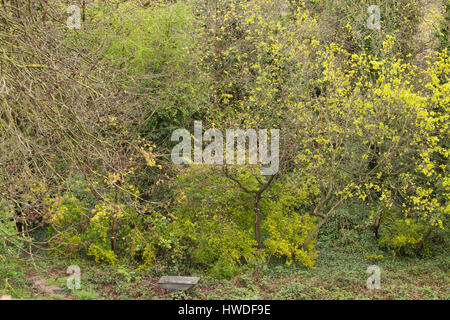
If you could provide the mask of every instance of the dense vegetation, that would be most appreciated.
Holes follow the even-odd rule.
[[[318,298],[365,298],[360,292],[317,292],[312,276],[344,278],[337,270],[347,262],[360,271],[371,264],[395,263],[399,270],[411,264],[425,265],[447,284],[450,205],[449,152],[449,5],[445,1],[377,0],[240,0],[117,1],[0,0],[0,293],[26,298],[29,294],[21,291],[31,270],[49,268],[48,261],[56,258],[58,266],[77,264],[88,274],[105,267],[110,274],[124,276],[128,284],[149,274],[200,274],[213,284],[240,276],[249,291],[233,295],[211,293],[212,297]],[[261,164],[251,165],[200,164],[178,165],[171,161],[172,133],[181,127],[193,132],[194,121],[202,121],[203,129],[279,129],[279,169],[274,175],[261,175]],[[272,293],[269,278],[289,271],[307,282],[294,282]],[[80,8],[81,29],[68,28],[68,6],[75,4]],[[381,10],[380,29],[367,28],[369,6],[378,5]],[[448,298],[437,283],[426,291],[406,298]],[[271,274],[264,284],[255,284],[251,278],[258,274]],[[208,298],[207,290],[192,297]],[[386,291],[381,297],[396,298]],[[255,287],[266,287],[265,295]],[[337,272],[325,272],[326,265]],[[97,297],[85,292],[85,298]]]

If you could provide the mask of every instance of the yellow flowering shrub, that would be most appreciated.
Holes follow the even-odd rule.
[[[286,264],[290,265],[295,260],[308,267],[313,267],[318,254],[314,247],[316,243],[313,241],[309,242],[306,247],[302,246],[306,238],[314,228],[315,224],[312,218],[307,214],[302,215],[294,211],[290,212],[284,212],[280,210],[270,212],[264,223],[264,228],[269,236],[265,241],[267,252],[271,255],[286,258]]]

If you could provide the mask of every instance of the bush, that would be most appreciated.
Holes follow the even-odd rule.
[[[379,0],[375,1],[371,0],[358,1],[352,0],[323,0],[319,1],[298,1],[300,10],[306,10],[318,21],[320,30],[319,38],[322,43],[339,43],[348,53],[365,53],[374,57],[384,57],[382,50],[382,44],[388,36],[397,38],[393,54],[400,54],[403,58],[410,54],[415,54],[421,51],[425,45],[419,41],[411,41],[417,33],[422,14],[423,2],[419,0],[403,0],[395,1]],[[367,10],[372,4],[380,7],[380,30],[372,30],[367,27],[367,21],[369,17]]]
[[[307,267],[313,267],[317,253],[314,249],[314,241],[309,242],[306,247],[302,247],[304,241],[315,226],[315,220],[308,215],[298,212],[299,200],[279,184],[269,191],[269,195],[261,200],[261,232],[265,246],[258,249],[255,237],[254,224],[255,208],[252,196],[240,189],[229,179],[213,167],[194,165],[184,171],[176,181],[179,189],[172,213],[174,220],[173,224],[177,225],[188,250],[189,256],[193,263],[209,268],[213,274],[231,275],[238,270],[237,266],[244,264],[254,265],[266,260],[268,256],[274,255],[286,258],[286,263],[290,264],[294,260],[298,261]],[[240,170],[238,177],[249,188],[256,186],[258,182],[245,170]]]
[[[152,265],[154,261],[154,254],[152,244],[152,235],[146,227],[147,218],[129,207],[114,200],[114,196],[108,195],[102,201],[98,201],[94,208],[89,208],[87,204],[69,193],[65,193],[60,196],[46,198],[48,209],[45,215],[45,219],[49,227],[49,242],[52,254],[73,257],[83,252],[89,256],[93,256],[96,262],[104,261],[110,264],[115,264],[119,257],[128,257],[141,263],[140,267],[146,267]]]
[[[11,206],[4,198],[0,198],[0,255],[4,260],[8,257],[17,257],[18,255],[23,253],[25,246],[25,241],[30,241],[31,239],[22,232],[19,232],[17,226],[16,215]]]

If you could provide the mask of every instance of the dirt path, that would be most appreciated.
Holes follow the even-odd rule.
[[[49,298],[53,295],[58,295],[65,296],[67,300],[68,299],[73,299],[73,298],[69,293],[68,291],[64,289],[54,285],[48,285],[46,281],[38,276],[27,276],[26,279],[27,280],[32,282],[34,287],[38,289],[41,293],[40,296],[42,297]]]

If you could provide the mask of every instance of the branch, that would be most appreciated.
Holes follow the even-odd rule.
[[[318,231],[323,224],[324,224],[331,214],[342,202],[345,198],[346,197],[342,197],[328,212],[324,217],[316,226],[313,230],[308,236],[305,240],[302,246],[304,249],[306,246],[312,239]]]
[[[254,190],[250,190],[243,186],[240,181],[230,175],[228,171],[228,168],[225,164],[224,168],[224,172],[226,176],[227,177],[236,183],[237,183],[238,186],[247,193],[253,193],[258,194],[258,191]]]
[[[273,180],[277,174],[276,172],[275,174],[271,176],[267,182],[257,191],[257,194],[260,195],[266,190]]]

